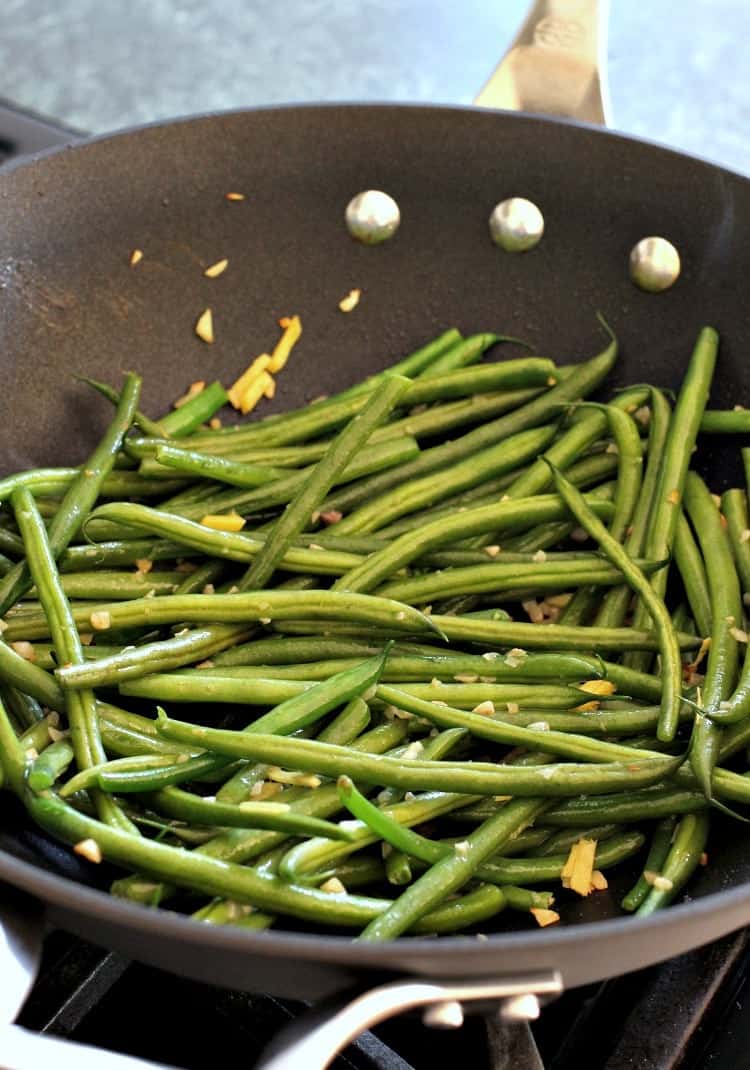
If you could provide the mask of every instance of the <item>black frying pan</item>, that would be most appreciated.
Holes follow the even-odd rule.
[[[622,358],[612,386],[644,379],[677,386],[698,326],[711,322],[724,336],[713,405],[746,400],[750,321],[743,293],[750,270],[750,181],[704,162],[610,133],[558,121],[468,109],[357,106],[284,108],[203,117],[104,138],[17,167],[0,178],[0,350],[4,382],[0,408],[2,468],[78,461],[108,419],[108,408],[70,383],[73,370],[113,380],[131,366],[146,373],[144,409],[158,412],[192,380],[216,374],[227,380],[266,344],[278,315],[298,311],[305,326],[304,342],[279,384],[276,408],[288,407],[360,378],[454,323],[465,331],[494,328],[526,338],[540,352],[571,362],[602,347],[594,312],[601,309],[622,338]],[[111,898],[95,885],[102,878],[28,825],[5,795],[0,812],[0,877],[43,903],[46,921],[151,963],[208,981],[310,1000],[358,982],[396,976],[547,983],[556,970],[568,987],[632,970],[709,941],[750,921],[750,834],[738,823],[717,832],[709,866],[690,885],[690,900],[647,920],[617,917],[617,889],[581,902],[560,928],[495,934],[484,944],[473,938],[405,940],[382,946],[354,945],[349,938],[277,931],[259,934],[207,927],[166,911],[155,912]],[[486,219],[494,203],[511,194],[528,196],[542,207],[548,228],[541,246],[524,256],[505,255],[489,242]],[[374,249],[352,243],[343,225],[343,208],[354,193],[367,187],[387,190],[400,202],[403,224],[395,239]],[[627,278],[627,254],[636,239],[655,233],[669,237],[682,253],[684,272],[674,289],[657,297],[637,291]],[[217,342],[208,348],[193,335],[194,319],[208,303],[214,308]],[[349,317],[337,313],[336,302],[355,285],[365,290],[359,309]],[[218,281],[203,279],[200,266],[228,256],[231,269]],[[708,458],[714,488],[726,483],[727,469],[718,453]],[[137,271],[127,265],[134,246],[146,253]],[[227,202],[228,189],[247,193],[245,202]]]

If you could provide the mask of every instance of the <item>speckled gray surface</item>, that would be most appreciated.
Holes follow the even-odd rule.
[[[509,43],[527,8],[526,0],[357,0],[147,0],[5,0],[0,18],[0,95],[81,128],[99,132],[151,120],[209,110],[292,101],[335,100],[390,100],[468,103]],[[613,0],[610,39],[610,69],[616,128],[708,157],[742,172],[750,172],[750,80],[745,75],[745,53],[750,21],[748,0],[652,0],[647,4]]]

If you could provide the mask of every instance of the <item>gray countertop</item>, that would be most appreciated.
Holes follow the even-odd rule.
[[[392,100],[468,104],[507,47],[526,11],[526,0],[357,0],[93,0],[6,0],[0,18],[0,95],[86,131],[102,132],[137,123],[210,110],[277,103],[322,100]],[[746,0],[650,0],[649,4],[614,0],[610,23],[610,79],[616,128],[707,157],[742,172],[750,172],[750,82],[745,73],[750,10]]]

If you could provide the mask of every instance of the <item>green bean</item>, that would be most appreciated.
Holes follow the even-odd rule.
[[[44,669],[20,656],[15,650],[0,639],[0,680],[15,687],[39,701],[42,705],[59,712],[65,711],[66,707],[64,694],[54,678]]]
[[[373,501],[384,491],[435,471],[441,471],[477,453],[527,429],[540,426],[558,414],[559,405],[584,396],[596,388],[614,364],[618,345],[613,337],[608,346],[599,354],[587,362],[576,367],[573,372],[555,387],[519,408],[452,441],[423,451],[420,457],[394,472],[386,473],[368,479],[329,498],[323,507],[337,509],[345,514],[361,503]]]
[[[31,696],[8,684],[1,684],[0,689],[0,695],[10,715],[15,718],[24,729],[29,729],[38,723],[45,722],[47,715],[39,702]]]
[[[721,743],[721,727],[711,720],[714,712],[720,710],[721,703],[728,700],[735,685],[738,665],[738,645],[734,632],[742,620],[742,601],[740,587],[727,535],[722,525],[719,510],[704,483],[696,473],[689,472],[685,486],[685,506],[695,529],[705,563],[709,589],[711,593],[711,641],[704,684],[702,688],[702,703],[705,713],[696,716],[690,750],[691,764],[708,799],[712,799],[712,770],[716,762]]]
[[[244,863],[286,842],[286,834],[264,831],[225,829],[198,848],[199,852],[223,862]],[[301,789],[287,788],[277,797],[277,801],[288,801],[295,811],[323,818],[333,815],[341,808],[335,785],[324,785],[317,789],[301,793]],[[113,894],[151,904],[160,902],[176,892],[175,885],[166,880],[158,883],[136,875],[118,880],[112,887]],[[352,751],[374,754],[383,753],[401,742],[406,734],[405,722],[392,722],[373,729],[348,745]]]
[[[658,822],[654,830],[647,858],[642,873],[633,887],[621,901],[622,908],[630,912],[637,910],[648,896],[652,886],[647,874],[652,875],[660,872],[665,862],[670,849],[677,824],[677,818],[669,817]]]
[[[339,435],[305,482],[293,496],[284,512],[271,529],[263,548],[239,583],[240,590],[250,590],[262,587],[267,583],[294,538],[311,523],[312,514],[359,447],[365,442],[372,430],[384,421],[409,384],[408,380],[394,377],[384,382],[375,392],[362,410]]]
[[[228,401],[228,396],[220,382],[215,381],[191,397],[184,403],[158,420],[158,425],[162,434],[177,438],[189,435],[216,414]]]
[[[232,509],[241,510],[244,514],[257,513],[289,502],[308,481],[315,466],[292,471],[277,470],[277,476],[261,485],[257,478],[258,467],[194,452],[190,453],[169,447],[159,447],[156,452],[159,461],[196,474],[230,484],[239,489],[219,490],[213,495],[193,505],[181,506],[178,511],[191,518],[205,512],[220,513]],[[334,477],[334,484],[347,483],[359,478],[399,466],[415,458],[420,452],[416,440],[408,436],[399,436],[380,443],[367,443],[367,448],[361,448]],[[245,470],[251,470],[248,477]]]
[[[717,332],[712,327],[705,327],[700,330],[679,394],[661,457],[661,470],[650,513],[643,549],[646,556],[662,559],[671,555],[676,527],[684,494],[685,480],[701,419],[708,397],[716,362],[719,340]],[[667,568],[654,577],[652,585],[662,599],[666,589],[668,573]],[[640,628],[646,625],[649,613],[639,601],[634,618],[634,626]],[[636,668],[645,668],[645,662],[640,658],[625,662]]]
[[[58,567],[61,573],[80,572],[92,569],[107,568],[117,568],[145,561],[173,561],[177,559],[191,556],[189,548],[176,542],[150,538],[118,540],[71,546],[62,554],[58,561]]]
[[[238,903],[232,900],[220,899],[214,899],[203,908],[193,913],[192,918],[197,921],[210,924],[221,925],[230,925],[248,930],[256,931],[269,929],[276,919],[275,915],[258,911],[247,904]]]
[[[410,884],[413,878],[410,860],[407,854],[401,851],[392,850],[385,856],[385,872],[388,883],[397,886],[402,886]]]
[[[214,624],[203,628],[188,630],[171,638],[124,649],[92,661],[84,661],[78,664],[64,665],[57,669],[56,676],[65,689],[69,689],[110,686],[156,672],[165,672],[202,659],[210,658],[213,654],[247,638],[249,633],[246,626]]]
[[[77,477],[70,485],[49,529],[48,537],[53,558],[57,558],[66,548],[98,496],[103,479],[111,469],[124,437],[132,421],[140,391],[140,378],[130,373],[126,378],[121,400],[113,422],[99,445],[82,467]],[[0,580],[0,616],[19,600],[32,584],[28,562],[19,563]]]
[[[568,852],[558,855],[551,855],[539,858],[508,858],[498,857],[488,859],[481,870],[492,883],[503,885],[520,883],[525,884],[544,882],[559,879],[568,858]],[[645,841],[643,834],[634,830],[629,830],[613,836],[597,845],[594,864],[596,868],[606,869],[619,863],[639,852]],[[543,816],[546,821],[546,812]]]
[[[722,496],[721,511],[727,522],[727,530],[738,573],[740,577],[743,591],[750,591],[750,542],[746,533],[750,528],[750,519],[748,515],[747,496],[744,491],[737,489],[729,489]]]
[[[176,571],[162,572],[134,573],[110,570],[97,570],[78,573],[70,572],[61,575],[61,581],[64,592],[70,599],[87,600],[123,600],[150,596],[148,592],[153,591],[155,595],[173,594],[185,576]],[[29,597],[34,597],[33,588]]]
[[[219,531],[192,520],[136,503],[108,503],[97,508],[91,515],[91,523],[86,526],[87,534],[96,529],[102,518],[167,537],[173,544],[224,559],[245,562],[253,561],[266,545],[267,537],[236,532]],[[280,567],[320,574],[339,574],[362,562],[361,556],[323,547],[316,549],[292,546],[287,549],[280,562]]]
[[[681,760],[666,756],[640,758],[636,761],[603,763],[595,765],[576,764],[552,765],[532,769],[483,763],[420,762],[416,759],[404,763],[391,758],[368,758],[341,747],[321,742],[203,728],[169,719],[161,710],[157,725],[159,732],[169,739],[191,743],[197,741],[208,750],[231,757],[244,757],[327,775],[344,774],[370,782],[414,790],[457,792],[476,794],[510,793],[514,795],[604,793],[610,790],[637,788],[654,782],[674,770]]]
[[[698,866],[705,847],[709,829],[709,816],[705,813],[684,815],[680,820],[670,849],[659,875],[663,880],[654,884],[636,912],[640,916],[647,916],[674,899]]]
[[[442,375],[446,372],[465,367],[476,363],[488,348],[500,341],[520,341],[516,339],[486,333],[473,336],[464,340],[459,340],[441,353],[425,367],[418,372],[419,381]],[[401,373],[409,376],[409,372],[403,371]]]
[[[709,588],[702,555],[695,541],[691,528],[684,514],[680,513],[675,531],[674,546],[674,557],[685,589],[691,612],[699,630],[704,637],[711,633],[711,605]]]
[[[85,383],[116,406],[120,405],[122,396],[119,392],[109,385],[90,377],[79,376],[80,381]],[[137,426],[147,435],[159,435],[163,433],[160,424],[146,416],[135,408],[132,419],[133,424]]]
[[[609,586],[621,583],[623,575],[621,569],[603,562],[593,566],[591,560],[559,562],[540,561],[532,564],[506,564],[501,558],[486,564],[452,568],[403,580],[392,581],[378,588],[378,595],[416,604],[423,604],[438,598],[472,593],[501,592],[527,589],[540,592],[559,591],[573,585]],[[663,562],[649,561],[633,561],[643,574],[647,575],[663,566]]]
[[[524,800],[514,800],[467,837],[464,850],[460,853],[449,848],[449,853],[435,862],[427,872],[414,883],[385,911],[367,925],[359,938],[368,941],[382,941],[399,935],[470,880],[486,858],[493,853],[514,834],[530,823],[548,805],[546,800],[529,798]]]
[[[108,628],[132,628],[189,622],[197,623],[221,621],[228,623],[278,621],[298,619],[325,621],[345,620],[398,633],[442,633],[430,618],[411,607],[375,596],[316,590],[287,590],[276,590],[230,594],[167,596],[110,603],[90,603],[72,610],[75,622],[88,630],[94,617],[103,635],[108,629],[100,626],[109,622]],[[39,613],[11,617],[4,635],[6,640],[43,638],[49,635],[48,623]]]
[[[202,853],[192,852],[129,834],[101,823],[78,812],[53,795],[35,795],[28,793],[24,799],[31,815],[41,827],[69,844],[93,838],[107,860],[127,866],[143,868],[158,878],[168,880],[188,889],[250,903],[262,909],[327,924],[360,927],[389,906],[388,900],[326,893],[307,887],[297,887],[275,877],[256,873],[251,868],[217,860]]]
[[[552,754],[569,757],[582,761],[599,762],[637,760],[645,753],[622,745],[570,733],[562,733],[546,728],[541,730],[515,725],[500,719],[496,720],[491,716],[468,712],[435,702],[425,701],[407,693],[405,689],[381,685],[378,689],[378,696],[396,707],[420,716],[442,728],[465,727],[474,737],[513,747],[525,747],[533,750],[541,747]],[[655,758],[655,753],[647,752]]]
[[[350,700],[341,712],[317,735],[320,740],[347,746],[363,733],[371,721],[370,709],[362,697],[357,696]],[[217,802],[240,803],[246,799],[253,785],[263,779],[267,770],[266,766],[245,762],[233,776],[226,780],[216,794]]]
[[[165,444],[154,446],[154,457],[157,463],[153,470],[154,476],[166,468],[172,473],[176,470],[200,477],[243,487],[260,487],[279,479],[285,479],[289,474],[288,469],[236,461],[180,447]],[[148,469],[141,468],[144,474]]]
[[[666,741],[673,739],[678,725],[682,699],[682,664],[677,636],[673,628],[671,618],[666,606],[640,568],[588,507],[582,494],[570,484],[554,465],[550,465],[557,490],[579,522],[597,542],[600,548],[613,564],[620,569],[629,585],[640,596],[652,622],[659,640],[663,689],[661,701],[661,713],[657,729],[657,738]]]
[[[742,434],[750,431],[750,411],[741,408],[732,410],[705,410],[702,415],[700,423],[700,433],[733,434]]]
[[[621,833],[621,827],[611,823],[586,828],[564,829],[554,832],[546,830],[547,835],[544,843],[528,852],[533,857],[545,857],[566,852],[577,842],[583,838],[596,840],[597,844]]]
[[[477,451],[470,456],[445,468],[437,475],[433,472],[400,482],[398,486],[361,506],[338,523],[337,534],[372,532],[397,518],[465,488],[475,486],[488,477],[510,471],[537,455],[553,438],[556,428],[551,424],[522,431],[501,442]],[[403,474],[409,465],[400,467]]]
[[[619,694],[634,696],[638,698],[657,703],[660,701],[662,693],[662,683],[660,677],[640,672],[618,663],[610,661],[603,661],[604,677],[614,684]]]
[[[12,499],[16,520],[27,549],[27,561],[31,576],[40,596],[49,624],[58,657],[62,663],[83,663],[80,639],[56,567],[51,543],[30,491],[24,487],[14,492]],[[66,695],[65,704],[70,730],[71,741],[78,769],[83,769],[107,760],[101,739],[93,691],[83,690]],[[99,792],[94,792],[94,801],[98,815],[109,824],[132,834],[138,831],[124,814],[116,801]]]
[[[568,510],[558,495],[541,495],[535,498],[511,500],[493,505],[469,509],[450,518],[441,518],[413,531],[405,532],[381,550],[374,553],[335,582],[334,589],[361,591],[371,590],[384,580],[421,556],[437,548],[474,535],[490,531],[499,532],[527,527],[566,516]],[[611,504],[599,502],[591,506],[605,515],[611,514]]]
[[[503,646],[516,646],[527,649],[543,649],[599,652],[633,650],[657,650],[660,642],[655,634],[626,627],[620,628],[579,627],[550,624],[541,625],[514,621],[484,620],[471,617],[453,617],[434,614],[430,619],[452,641],[461,641]],[[677,639],[681,649],[696,649],[701,643],[697,636],[679,633]]]
[[[27,780],[32,791],[39,792],[52,787],[55,783],[65,772],[74,760],[73,748],[67,739],[61,739],[49,744],[38,757],[33,760],[28,773]]]
[[[303,883],[332,875],[333,869],[344,858],[379,841],[382,837],[379,831],[373,830],[368,822],[359,820],[345,824],[351,836],[350,842],[338,842],[325,838],[311,839],[295,845],[283,855],[279,868],[280,874],[289,881]],[[382,809],[375,808],[385,821],[394,825],[406,833],[407,827],[431,821],[464,805],[472,798],[461,794],[435,792],[421,795],[409,801],[386,806]],[[344,808],[339,788],[340,808]]]
[[[0,701],[0,787],[7,787],[21,798],[25,788],[26,770],[32,760],[17,737],[10,719],[4,705]]]
[[[438,374],[432,374],[435,368],[412,384],[404,395],[401,404],[410,406],[463,397],[500,390],[515,390],[539,386],[552,386],[557,383],[556,366],[550,359],[538,357],[525,357],[497,362],[469,368],[458,368],[442,371]]]
[[[609,821],[626,824],[631,822],[664,818],[677,814],[703,811],[707,809],[707,802],[702,792],[670,786],[657,786],[623,795],[604,795],[594,798],[572,799],[565,801],[546,812],[544,819],[546,824],[565,827],[587,825],[601,821]]]

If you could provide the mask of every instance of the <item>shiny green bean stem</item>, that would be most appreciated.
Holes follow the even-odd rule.
[[[275,590],[230,594],[167,596],[110,603],[89,603],[73,610],[75,622],[85,630],[92,629],[92,616],[100,624],[99,631],[104,637],[109,629],[100,626],[108,620],[110,629],[149,627],[187,622],[196,623],[207,622],[242,623],[300,619],[323,621],[345,620],[398,633],[442,633],[429,618],[412,607],[376,596],[318,590]],[[11,617],[4,635],[6,640],[46,638],[50,633],[46,620],[39,614],[25,614],[15,620]]]
[[[648,896],[652,886],[646,874],[660,873],[668,855],[677,824],[677,820],[674,816],[659,821],[653,832],[648,854],[645,862],[643,871],[634,885],[621,901],[622,908],[630,913],[637,910]]]
[[[486,564],[452,568],[403,580],[392,581],[377,589],[378,595],[416,604],[424,604],[437,599],[465,594],[512,591],[525,589],[542,592],[558,591],[581,585],[610,586],[619,584],[623,577],[621,569],[604,561],[595,566],[587,562],[540,562],[528,565],[520,564],[506,564],[499,558]],[[663,566],[663,562],[632,560],[645,576]]]
[[[486,858],[495,852],[516,833],[533,822],[549,803],[546,799],[515,799],[466,838],[464,851],[460,853],[453,850],[433,864],[427,872],[405,890],[400,897],[362,931],[359,938],[371,942],[394,938],[411,927],[417,920],[442,903],[471,879]]]
[[[27,781],[32,791],[39,792],[52,787],[55,783],[66,771],[74,760],[73,748],[66,738],[51,743],[33,760],[27,775]]]
[[[712,799],[712,770],[717,761],[721,742],[721,726],[711,719],[714,712],[720,710],[722,702],[728,701],[735,686],[738,668],[738,643],[733,632],[742,625],[743,607],[740,586],[727,534],[721,522],[721,515],[706,485],[696,473],[689,472],[685,484],[685,508],[695,530],[705,564],[709,590],[711,594],[711,644],[708,655],[705,680],[701,690],[704,713],[696,716],[690,748],[690,762],[708,799]]]
[[[662,599],[652,586],[648,578],[629,555],[626,549],[614,538],[587,505],[583,496],[555,467],[551,466],[557,491],[564,499],[579,523],[597,542],[601,550],[612,563],[620,569],[629,585],[640,597],[647,610],[659,640],[662,683],[661,713],[657,729],[657,738],[664,741],[673,740],[678,725],[682,700],[682,663],[678,639],[669,613]]]
[[[363,503],[374,501],[384,492],[405,482],[435,471],[444,471],[451,466],[522,431],[539,426],[558,416],[560,404],[585,396],[597,387],[614,365],[617,353],[617,342],[612,335],[609,345],[597,356],[579,366],[559,384],[535,399],[509,413],[479,427],[450,442],[423,451],[420,457],[394,472],[389,472],[370,478],[329,498],[323,507],[339,509],[344,515]]]
[[[122,397],[112,423],[99,444],[81,468],[75,480],[70,484],[49,528],[48,536],[52,558],[56,559],[64,551],[92,507],[99,494],[103,480],[111,470],[125,435],[131,424],[140,392],[141,379],[137,376],[128,373],[122,393]],[[0,580],[0,617],[16,603],[31,586],[32,578],[27,561],[21,561]]]
[[[331,925],[361,927],[389,906],[389,900],[322,892],[316,889],[291,885],[279,878],[256,873],[251,868],[217,860],[203,853],[175,848],[157,841],[135,836],[108,826],[77,811],[53,795],[35,795],[27,793],[24,800],[33,819],[43,828],[59,839],[72,844],[88,839],[95,840],[108,862],[145,870],[157,878],[175,883],[190,890],[250,903],[264,910]]]
[[[228,401],[228,394],[220,382],[214,381],[177,408],[175,408],[157,421],[162,434],[176,438],[188,436],[213,417]]]
[[[696,813],[683,816],[680,820],[672,843],[659,875],[664,879],[660,886],[654,885],[636,911],[638,916],[647,916],[672,901],[679,893],[697,868],[705,848],[709,830],[709,817],[707,813]]]
[[[645,556],[661,559],[671,555],[675,531],[684,496],[685,480],[714,373],[720,337],[712,327],[704,327],[699,332],[677,400],[661,457],[661,470],[649,518],[643,549]],[[636,628],[647,626],[648,612],[640,600],[636,607],[633,623]],[[662,599],[666,590],[668,570],[655,574],[652,585]],[[640,670],[648,666],[645,658],[628,658],[626,663]]]
[[[476,451],[472,455],[434,472],[401,481],[398,485],[365,503],[337,523],[337,534],[369,533],[408,513],[432,504],[458,491],[480,484],[484,479],[511,471],[534,457],[549,444],[556,432],[556,424],[547,424],[520,432],[501,442]],[[408,464],[398,470],[405,474]]]
[[[482,763],[421,762],[417,759],[402,762],[391,758],[373,758],[356,754],[349,749],[321,742],[204,728],[172,720],[160,710],[157,728],[165,738],[202,745],[208,750],[231,757],[249,758],[329,776],[348,775],[355,779],[417,791],[437,791],[482,794],[544,795],[603,794],[610,790],[628,790],[647,785],[671,773],[681,760],[666,756],[640,758],[636,761],[602,763],[593,765],[571,763],[528,768]]]
[[[85,383],[116,406],[121,403],[121,394],[110,385],[90,377],[80,376],[80,381]],[[144,434],[159,436],[165,434],[160,423],[151,419],[136,408],[132,420],[133,424],[141,429]]]
[[[56,670],[56,677],[65,689],[92,688],[110,686],[156,672],[166,672],[207,658],[247,638],[250,630],[244,625],[213,624],[206,627],[189,630],[165,640],[160,640],[121,650],[93,660],[87,660],[77,665],[64,665]]]
[[[241,591],[253,590],[266,585],[295,537],[311,524],[313,512],[318,509],[324,497],[351,459],[376,427],[383,423],[409,386],[409,380],[393,376],[379,385],[364,407],[340,433],[304,483],[295,493],[269,533],[262,549],[238,584]]]
[[[255,830],[224,829],[196,850],[220,861],[242,864],[282,844],[287,840],[286,834]],[[335,785],[329,784],[314,790],[287,788],[275,798],[279,801],[288,801],[295,811],[323,818],[330,817],[340,810],[341,805]],[[149,904],[158,903],[176,893],[175,885],[166,881],[158,882],[136,875],[117,880],[110,890],[116,895]],[[349,744],[349,748],[357,752],[377,754],[387,751],[402,742],[406,734],[406,724],[402,721],[394,721],[371,730]]]
[[[558,495],[541,495],[537,497],[504,501],[493,505],[470,508],[449,518],[440,518],[416,530],[404,532],[381,550],[374,553],[335,582],[334,590],[370,591],[392,575],[426,553],[477,534],[527,528],[552,520],[564,519],[568,514],[567,509]],[[592,507],[605,516],[611,516],[612,506],[607,502],[592,503]]]
[[[165,537],[174,544],[214,557],[249,563],[262,551],[268,539],[261,535],[219,531],[193,520],[136,503],[120,503],[108,503],[97,508],[91,515],[90,522],[86,527],[87,534],[96,533],[100,520],[110,520]],[[313,549],[302,546],[290,546],[282,557],[280,567],[293,571],[339,575],[362,562],[361,555],[323,546]]]
[[[39,593],[59,660],[63,663],[83,663],[83,658],[80,640],[69,604],[63,590],[46,529],[28,488],[20,488],[11,496],[17,523],[27,549],[27,560],[31,577]],[[70,738],[77,766],[80,770],[107,760],[101,738],[94,693],[90,689],[67,694],[65,703],[70,732]],[[136,835],[137,831],[115,800],[98,791],[93,794],[98,816],[109,824]]]
[[[538,730],[511,723],[493,717],[453,708],[449,706],[416,698],[404,689],[380,684],[377,696],[398,708],[424,718],[440,728],[465,728],[476,738],[513,747],[522,747],[533,750],[541,748],[552,754],[572,758],[580,761],[603,762],[638,760],[646,753],[626,746],[571,733],[562,733],[547,728]],[[650,756],[656,757],[656,752],[648,752]]]
[[[674,559],[681,577],[691,612],[698,629],[703,636],[710,636],[712,621],[710,592],[703,559],[687,519],[682,511],[678,517],[674,541]]]

